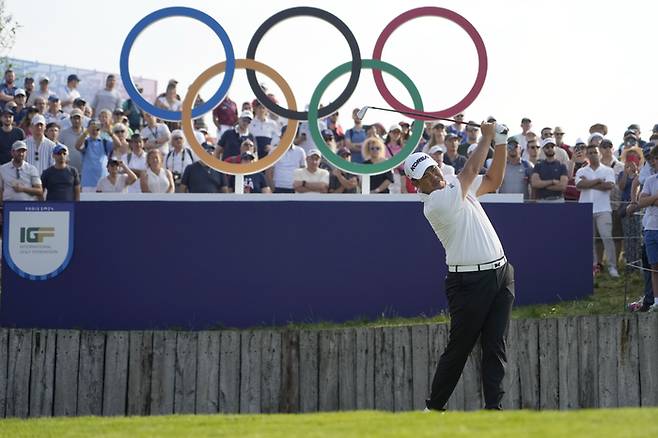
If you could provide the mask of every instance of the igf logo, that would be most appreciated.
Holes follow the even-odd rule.
[[[42,243],[46,237],[54,237],[55,233],[54,234],[55,228],[53,227],[20,227],[20,243]]]

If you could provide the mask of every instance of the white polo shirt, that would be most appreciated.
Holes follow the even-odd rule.
[[[504,251],[496,232],[476,197],[477,190],[481,184],[483,176],[479,174],[473,182],[466,197],[462,197],[461,184],[456,176],[444,174],[446,185],[444,189],[436,190],[428,195],[420,193],[420,197],[424,204],[424,214],[445,249],[447,265],[474,265],[488,263],[504,257]]]
[[[579,203],[592,203],[592,213],[611,212],[612,210],[610,202],[611,190],[604,191],[595,189],[581,189],[580,194]],[[600,164],[596,170],[588,166],[580,168],[576,173],[575,178],[575,183],[578,184],[584,177],[589,180],[602,179],[606,182],[616,183],[614,170],[610,167]]]

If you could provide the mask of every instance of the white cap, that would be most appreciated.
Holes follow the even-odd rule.
[[[438,152],[445,153],[445,149],[443,146],[439,145],[434,145],[429,149],[427,153],[430,155],[432,155]]]
[[[422,178],[428,168],[434,166],[438,166],[438,163],[431,157],[427,153],[418,152],[412,154],[407,157],[404,163],[404,169],[406,176],[412,179],[418,180]]]
[[[14,96],[16,96],[21,95],[26,96],[26,93],[24,89],[18,88],[14,91]]]
[[[316,156],[322,157],[322,156],[319,150],[317,149],[310,149],[307,155],[309,157],[313,155],[318,155]]]
[[[39,82],[43,82],[44,81],[50,82],[49,77],[44,75],[39,78]]]
[[[389,128],[389,132],[395,130],[397,130],[402,131],[402,130],[399,124],[395,124],[397,125],[393,125]]]
[[[593,139],[598,138],[603,139],[604,137],[604,135],[600,133],[596,132],[593,132],[588,138],[587,144],[590,144]]]
[[[46,120],[44,116],[40,114],[36,114],[36,115],[32,117],[31,121],[31,125],[35,125],[39,123],[43,124],[45,127],[46,123]]]
[[[248,118],[252,120],[254,119],[253,114],[251,111],[245,110],[247,111],[242,111],[240,115],[240,118]]]
[[[556,141],[552,138],[545,138],[541,143],[541,147],[543,147],[547,145],[547,144],[551,144],[556,145]]]
[[[586,144],[584,140],[583,141],[580,137],[576,139],[575,144],[575,145],[582,144]]]
[[[180,129],[176,129],[171,132],[171,138],[185,138],[183,131]]]

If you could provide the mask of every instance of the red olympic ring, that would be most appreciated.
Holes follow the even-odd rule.
[[[453,11],[444,8],[434,7],[421,7],[402,13],[391,21],[384,29],[376,42],[372,58],[380,62],[384,45],[392,33],[400,26],[408,21],[419,17],[432,16],[448,19],[458,25],[467,32],[476,47],[479,63],[477,76],[474,85],[466,96],[456,104],[443,110],[432,112],[419,112],[399,102],[391,93],[385,85],[381,71],[377,69],[372,70],[376,87],[386,102],[395,110],[422,114],[423,116],[413,116],[413,118],[424,120],[432,120],[437,117],[450,117],[464,110],[476,99],[483,87],[487,72],[488,60],[485,45],[480,35],[472,24],[462,16]]]

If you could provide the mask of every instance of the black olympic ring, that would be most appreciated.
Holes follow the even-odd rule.
[[[286,19],[298,16],[311,16],[325,21],[337,28],[348,42],[352,56],[351,73],[347,86],[337,99],[319,110],[318,117],[325,117],[333,113],[346,103],[356,88],[361,73],[362,61],[358,44],[352,32],[344,22],[334,15],[324,10],[311,7],[294,7],[279,12],[266,20],[255,32],[248,46],[246,58],[254,60],[258,45],[266,33],[275,25]],[[255,70],[246,69],[249,84],[259,102],[276,115],[295,120],[308,120],[308,112],[299,112],[283,108],[275,103],[267,96],[258,83]]]

